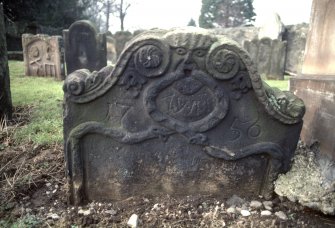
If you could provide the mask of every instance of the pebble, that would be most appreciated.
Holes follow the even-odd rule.
[[[47,218],[50,218],[56,220],[60,218],[59,215],[58,215],[54,213],[49,213],[47,216]]]
[[[227,205],[232,206],[237,206],[241,207],[245,202],[245,200],[241,198],[236,195],[234,195],[231,197],[226,201]]]
[[[155,203],[152,209],[153,210],[159,210],[159,204],[157,203],[156,205]]]
[[[240,212],[242,216],[246,217],[251,215],[251,213],[247,210],[241,210]]]
[[[118,212],[112,209],[109,210],[106,210],[105,213],[112,215],[116,215],[117,213]]]
[[[236,212],[236,209],[233,207],[229,207],[226,211],[228,212],[226,213],[232,214]]]
[[[268,210],[272,210],[273,204],[273,202],[271,201],[264,201],[263,204],[265,209]]]
[[[261,216],[269,216],[273,213],[272,212],[268,210],[263,210],[265,211],[261,211]]]
[[[250,202],[250,207],[253,209],[260,209],[262,207],[262,203],[259,201],[254,200]]]
[[[82,214],[86,216],[91,214],[91,210],[90,209],[86,210],[80,209],[78,212],[78,214]]]
[[[127,223],[128,226],[132,228],[137,228],[138,224],[138,215],[134,214],[132,214]]]
[[[283,220],[287,220],[288,219],[287,215],[283,212],[281,211],[279,211],[274,214],[279,218]]]

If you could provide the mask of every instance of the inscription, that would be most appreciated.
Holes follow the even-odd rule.
[[[207,88],[203,88],[195,94],[189,95],[184,95],[173,89],[170,88],[160,94],[162,98],[159,97],[157,100],[157,103],[160,110],[165,113],[172,117],[182,121],[191,122],[199,120],[203,118],[212,112],[214,108],[215,103],[215,99],[212,94]]]
[[[131,104],[126,103],[124,102],[115,101],[111,103],[108,103],[108,111],[106,117],[107,120],[112,123],[116,123],[120,125],[121,125],[122,120],[126,115],[131,108],[132,107]]]

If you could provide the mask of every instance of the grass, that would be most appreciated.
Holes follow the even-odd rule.
[[[20,143],[24,143],[31,142],[38,145],[51,144],[55,142],[62,142],[62,105],[63,95],[62,86],[63,82],[55,80],[51,78],[46,78],[29,76],[24,76],[24,67],[23,62],[15,61],[9,61],[11,88],[13,106],[32,106],[31,120],[28,124],[17,129],[14,135],[15,142]]]
[[[285,75],[284,80],[265,80],[266,83],[272,87],[276,87],[280,89],[281,90],[289,91],[287,90],[289,90],[288,81],[290,77],[291,76],[286,76]]]
[[[63,82],[57,81],[51,78],[36,77],[30,76],[24,76],[24,67],[23,62],[15,61],[9,61],[11,84],[11,89],[13,104],[15,106],[32,106],[31,120],[28,124],[17,129],[14,135],[14,139],[18,144],[23,143],[32,142],[33,144],[42,145],[62,142],[62,105],[63,95],[62,86]],[[288,76],[283,81],[267,80],[266,81],[271,87],[277,87],[282,90],[288,90]]]

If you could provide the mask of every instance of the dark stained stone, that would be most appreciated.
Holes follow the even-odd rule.
[[[63,34],[65,50],[65,59],[66,63],[67,75],[78,69],[87,69],[91,71],[99,70],[107,65],[107,55],[106,38],[106,34],[98,34],[97,30],[95,26],[92,22],[85,20],[80,20],[72,24],[68,30],[63,30]]]
[[[242,197],[271,196],[273,191],[273,182],[279,173],[287,171],[298,141],[304,113],[304,103],[291,93],[271,88],[262,81],[248,54],[234,42],[223,36],[215,35],[207,30],[189,28],[170,30],[152,30],[141,34],[129,42],[114,68],[108,67],[92,73],[87,70],[79,70],[69,75],[64,84],[65,99],[64,122],[65,152],[70,188],[70,203],[79,204],[94,200],[121,200],[135,195],[156,196],[167,194],[178,196],[201,194],[224,198],[228,198],[235,194]]]
[[[12,113],[12,105],[10,87],[10,81],[8,64],[7,53],[6,41],[5,32],[4,16],[3,11],[3,6],[1,2],[0,4],[0,120],[4,119],[3,118],[7,119],[11,119]]]

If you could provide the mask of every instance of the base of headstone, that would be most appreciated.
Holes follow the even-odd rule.
[[[335,136],[334,132],[335,120],[335,76],[303,75],[301,76],[290,79],[290,91],[292,92],[300,98],[303,99],[306,107],[306,113],[303,119],[304,122],[301,134],[301,139],[309,146],[317,142],[320,144],[320,152],[323,157],[326,157],[335,162]]]

